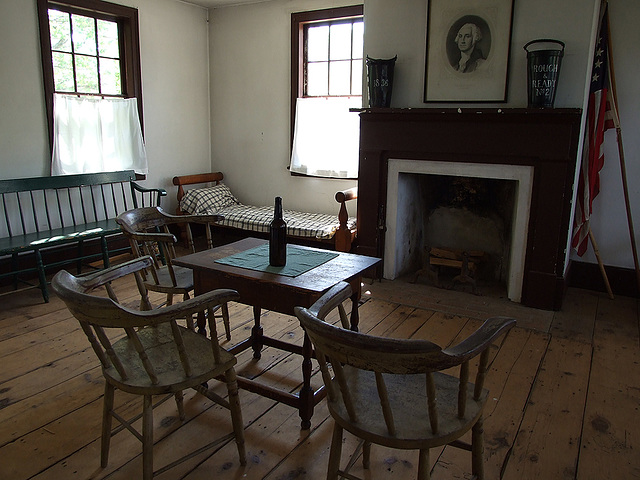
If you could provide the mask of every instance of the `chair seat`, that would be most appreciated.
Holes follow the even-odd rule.
[[[424,449],[449,443],[467,432],[480,416],[489,392],[484,388],[478,401],[473,400],[474,385],[468,382],[466,412],[464,418],[457,418],[459,379],[439,372],[433,374],[437,394],[438,426],[438,434],[433,434],[430,424],[426,394],[426,376],[422,374],[405,375],[391,374],[383,374],[396,427],[396,436],[389,435],[383,416],[380,403],[373,401],[378,395],[374,371],[359,370],[345,364],[344,371],[357,415],[357,421],[351,421],[340,393],[335,401],[328,399],[328,404],[331,415],[342,428],[361,438],[366,438],[374,443],[395,448]],[[336,391],[340,391],[336,383]]]
[[[177,293],[178,289],[183,291],[179,293],[187,293],[194,289],[193,274],[192,269],[176,266],[172,266],[176,279],[176,284],[174,287],[168,268],[165,266],[156,270],[158,277],[158,283],[155,283],[153,277],[148,273],[145,285],[149,290],[164,293]]]
[[[163,324],[157,327],[146,327],[137,331],[138,335],[152,365],[154,365],[158,383],[151,383],[133,343],[127,336],[113,344],[113,349],[126,366],[128,378],[123,380],[114,367],[104,368],[103,372],[108,381],[123,391],[140,394],[153,394],[174,393],[200,384],[224,372],[236,364],[236,357],[220,347],[221,362],[216,365],[210,340],[202,335],[183,327],[179,327],[184,343],[186,354],[192,370],[190,377],[186,375],[169,325]]]

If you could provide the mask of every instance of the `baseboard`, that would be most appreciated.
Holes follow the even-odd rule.
[[[601,272],[597,264],[575,261],[572,260],[569,265],[569,269],[567,275],[567,286],[572,287],[580,288],[602,292],[607,292],[605,283]],[[635,297],[639,296],[636,273],[633,269],[609,266],[605,266],[605,270],[612,292],[616,295]]]

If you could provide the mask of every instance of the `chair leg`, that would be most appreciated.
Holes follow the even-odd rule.
[[[101,441],[101,467],[104,468],[107,466],[109,453],[112,422],[112,417],[111,412],[113,408],[114,400],[114,394],[115,388],[106,381],[103,405],[102,434]]]
[[[193,319],[193,317],[190,313],[189,315],[187,315],[185,319],[187,328],[193,331],[195,331],[195,327]]]
[[[483,456],[484,452],[483,441],[483,435],[484,431],[483,426],[483,417],[481,416],[472,428],[472,474],[479,480],[484,480]]]
[[[193,316],[190,314],[185,317],[186,323],[187,328],[193,331],[195,331],[194,323],[193,320]],[[183,301],[187,301],[190,297],[188,292],[185,292],[183,296]]]
[[[185,420],[185,413],[183,403],[183,393],[184,392],[180,391],[175,393],[175,398],[176,404],[178,411],[180,420],[183,421]]]
[[[327,475],[327,480],[338,480],[339,476],[339,470],[341,458],[343,430],[335,421],[334,426],[330,451]]]
[[[223,323],[227,340],[231,340],[231,334],[230,325],[229,314],[228,305],[226,302],[221,305]]]
[[[232,368],[225,372],[225,377],[229,396],[228,400],[229,402],[233,428],[239,456],[240,465],[246,465],[246,455],[244,435],[244,426],[241,409],[236,375],[235,370]]]
[[[430,480],[430,466],[429,453],[429,449],[421,449],[419,452],[419,460],[417,480]]]
[[[152,397],[151,395],[144,395],[142,426],[143,448],[143,480],[152,480],[153,474],[153,420]]]
[[[110,261],[109,257],[108,244],[105,236],[101,236],[100,239],[102,253],[104,269],[110,267]]]
[[[370,465],[371,442],[365,441],[364,440],[363,449],[363,468],[365,469],[369,469]]]

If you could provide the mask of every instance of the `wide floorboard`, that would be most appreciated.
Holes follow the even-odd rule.
[[[444,346],[460,341],[490,315],[514,316],[519,323],[503,343],[495,345],[487,383],[491,397],[485,412],[485,470],[487,479],[640,479],[640,360],[638,300],[621,296],[611,301],[604,294],[570,288],[560,312],[550,312],[523,307],[493,293],[480,296],[397,280],[365,283],[360,311],[360,329],[374,334],[402,338],[425,338]],[[100,435],[103,383],[98,361],[74,318],[55,296],[45,305],[36,289],[0,297],[0,479],[133,479],[141,476],[141,446],[126,429],[113,436],[108,468],[99,468]],[[325,477],[332,426],[324,401],[316,407],[310,430],[301,430],[297,410],[246,391],[240,391],[249,463],[240,467],[234,442],[200,455],[157,478],[168,479],[320,479]],[[165,402],[154,411],[156,469],[204,444],[219,433],[231,430],[228,413],[197,394],[185,393],[186,421],[179,422],[174,402]],[[301,387],[300,357],[267,347],[257,362],[248,351],[238,354],[238,374],[294,391]],[[357,461],[351,472],[369,479],[415,479],[418,452],[394,450],[373,446],[371,468],[366,473]],[[431,451],[432,479],[470,479],[470,454],[450,446]],[[261,319],[266,335],[301,344],[303,334],[295,318],[266,311]],[[227,348],[248,337],[252,323],[252,308],[237,303],[231,304],[232,342],[222,341]],[[141,399],[119,392],[115,397],[121,415],[134,414],[141,410]],[[132,284],[120,280],[115,286],[123,299],[134,303]],[[321,379],[314,364],[313,386],[321,385]],[[347,435],[345,453],[356,443]],[[212,386],[223,395],[224,387]]]

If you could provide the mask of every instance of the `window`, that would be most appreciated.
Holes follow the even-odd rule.
[[[138,173],[146,173],[146,156],[142,139],[142,97],[138,21],[137,9],[98,0],[37,0],[42,58],[45,99],[52,156],[52,169],[54,173],[78,173],[90,171],[118,170],[135,166]],[[90,154],[95,161],[89,166],[81,160]],[[139,166],[140,155],[144,155],[144,166]],[[56,172],[58,164],[64,164],[64,169]],[[128,140],[123,142],[123,134]]]
[[[304,88],[303,97],[362,95],[363,19],[349,19],[303,25],[306,41],[304,68]]]
[[[357,178],[359,127],[359,116],[348,109],[362,107],[363,37],[364,30],[363,6],[353,6],[292,14],[292,50],[291,123],[292,155],[290,169],[293,173],[336,178]]]
[[[122,95],[119,43],[118,38],[118,22],[100,19],[53,9],[48,9],[54,84],[54,92],[59,93]]]

